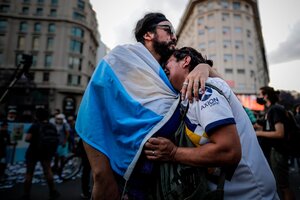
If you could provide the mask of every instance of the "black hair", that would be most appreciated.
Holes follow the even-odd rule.
[[[48,120],[49,118],[49,114],[48,110],[47,110],[43,108],[38,108],[35,113],[37,120],[40,121]]]
[[[265,86],[260,88],[261,92],[263,95],[267,95],[269,100],[272,103],[270,104],[274,104],[279,101],[279,96],[280,92],[279,91],[275,91],[273,87]]]
[[[211,67],[213,66],[213,62],[212,60],[208,60],[202,56],[202,54],[196,50],[190,47],[182,47],[184,48],[176,49],[173,54],[173,55],[177,60],[178,61],[183,59],[187,56],[190,56],[191,58],[191,60],[189,66],[189,71],[191,71],[200,63],[205,63],[211,66]]]
[[[136,38],[137,42],[142,42],[140,43],[144,44],[144,34],[148,32],[154,32],[157,24],[162,21],[168,21],[164,14],[160,13],[148,13],[141,19],[137,22],[134,33]]]

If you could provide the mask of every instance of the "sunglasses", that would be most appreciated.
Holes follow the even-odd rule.
[[[162,29],[168,33],[170,35],[175,35],[175,31],[173,27],[169,25],[158,25],[160,24],[156,25],[156,28],[158,28]]]

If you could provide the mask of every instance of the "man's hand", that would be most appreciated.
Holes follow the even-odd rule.
[[[151,138],[148,140],[144,146],[144,152],[146,156],[149,160],[169,161],[173,161],[178,147],[174,145],[171,141],[167,139],[162,137],[157,137],[159,138]]]

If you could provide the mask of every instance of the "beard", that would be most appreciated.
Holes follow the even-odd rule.
[[[176,42],[174,41],[166,42],[158,41],[156,35],[153,41],[153,47],[156,53],[157,53],[161,56],[160,63],[165,63],[173,53],[175,50],[175,48],[172,48],[171,45],[176,45]]]

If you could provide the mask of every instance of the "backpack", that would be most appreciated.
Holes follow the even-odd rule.
[[[52,124],[48,122],[46,123],[40,123],[39,132],[38,142],[37,145],[39,152],[52,156],[55,154],[57,147],[59,143],[59,138],[56,127]]]
[[[300,128],[296,121],[296,120],[293,113],[290,111],[285,111],[287,119],[287,127],[285,135],[284,146],[287,153],[291,156],[296,157],[300,157]]]
[[[195,167],[182,164],[178,163],[168,162],[159,162],[159,169],[160,175],[156,184],[157,186],[156,196],[158,200],[176,200],[180,199],[191,200],[223,200],[224,196],[224,190],[225,178],[226,174],[224,170],[221,169],[220,175],[217,179],[217,188],[214,190],[210,190],[208,185],[207,172],[206,174],[207,168],[205,167]],[[194,147],[194,145],[185,132],[185,124],[184,119],[188,110],[189,104],[186,106],[181,106],[181,122],[177,130],[174,135],[174,143],[178,146],[190,147]],[[221,90],[213,85],[205,83],[209,86],[215,89],[227,99]]]

